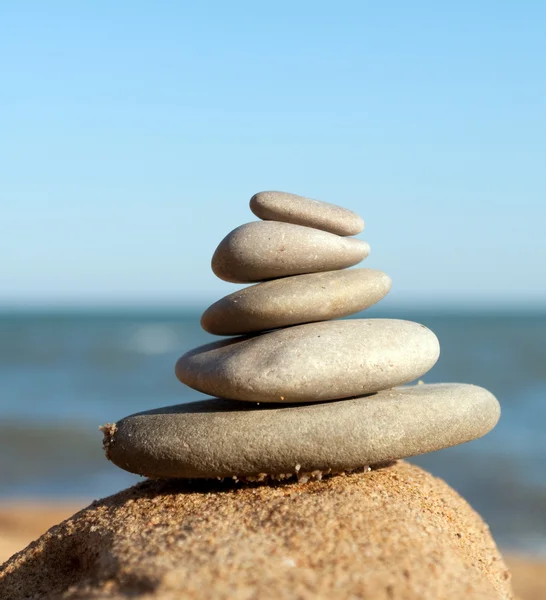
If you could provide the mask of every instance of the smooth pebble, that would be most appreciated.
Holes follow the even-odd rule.
[[[500,410],[497,400],[486,390],[477,386],[460,384],[425,384],[383,391],[374,395],[336,402],[292,406],[252,405],[231,401],[211,399],[153,410],[126,417],[106,430],[105,445],[108,458],[121,468],[147,477],[182,478],[205,478],[312,472],[343,471],[434,451],[478,438],[490,431],[498,421]]]
[[[278,191],[266,191],[255,194],[250,201],[250,207],[253,213],[261,219],[286,222],[315,228],[343,236],[351,236],[360,233],[364,228],[364,221],[360,216],[352,211],[333,204],[315,200],[297,195]]]
[[[424,326],[410,321],[387,319],[352,319],[298,325],[251,337],[232,338],[196,348],[183,355],[176,363],[176,375],[180,381],[205,394],[236,400],[267,402],[312,402],[346,398],[375,392],[409,382],[425,374],[437,361],[439,354],[439,343],[434,333]]]
[[[382,299],[391,288],[391,279],[383,272],[372,269],[349,269],[345,270],[292,276],[250,286],[229,295],[212,304],[204,313],[201,319],[201,325],[207,332],[218,335],[237,335],[298,324],[333,319],[347,316],[365,309]]]
[[[212,270],[219,278],[229,282],[242,283],[255,282],[292,275],[337,270],[355,265],[368,256],[370,249],[366,242],[353,238],[346,238],[320,230],[287,223],[268,221],[257,221],[240,226],[227,235],[220,243],[212,258]]]

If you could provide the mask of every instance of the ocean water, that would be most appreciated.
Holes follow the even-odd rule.
[[[178,382],[174,375],[174,363],[182,352],[213,339],[199,328],[199,312],[123,311],[108,313],[101,311],[85,313],[0,314],[0,499],[28,497],[82,497],[92,499],[114,493],[140,479],[122,471],[104,459],[98,426],[140,410],[204,398]],[[388,315],[374,307],[365,315],[412,319],[429,326],[439,337],[442,350],[438,364],[423,378],[427,382],[465,382],[484,386],[496,395],[502,406],[502,418],[494,431],[478,441],[412,459],[456,488],[484,517],[501,547],[546,555],[546,314],[435,314],[390,311]]]

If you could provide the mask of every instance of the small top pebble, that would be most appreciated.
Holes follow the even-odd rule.
[[[269,220],[285,222],[315,228],[343,236],[351,236],[362,232],[364,228],[364,221],[360,216],[349,210],[339,206],[289,193],[274,191],[266,191],[255,194],[250,201],[250,207],[253,213],[262,220]]]

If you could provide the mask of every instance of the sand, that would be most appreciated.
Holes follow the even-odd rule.
[[[0,564],[25,547],[43,534],[50,528],[73,515],[76,511],[81,510],[87,503],[83,501],[74,501],[66,503],[53,503],[49,501],[15,501],[6,502],[0,505]]]
[[[354,592],[355,597],[380,598],[448,598],[465,597],[488,598],[510,598],[507,571],[481,519],[445,484],[410,464],[400,463],[395,467],[364,475],[340,476],[321,482],[267,486],[239,486],[229,483],[178,485],[156,482],[144,483],[90,506],[48,533],[0,569],[0,598],[12,600],[24,597],[55,598],[55,592],[65,592],[65,598],[120,598],[131,592],[150,598],[280,598],[344,598]],[[19,504],[0,507],[0,561],[78,507]],[[540,562],[515,557],[508,560],[514,571],[514,587],[523,600],[537,600],[545,597],[546,565]]]
[[[522,600],[542,600],[546,599],[546,559],[541,560],[537,558],[513,555],[508,554],[505,558],[513,576],[513,588],[516,596]]]

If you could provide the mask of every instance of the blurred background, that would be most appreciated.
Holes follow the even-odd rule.
[[[393,278],[393,292],[365,315],[412,319],[428,325],[440,338],[442,357],[424,381],[458,381],[485,386],[497,396],[504,412],[497,429],[481,440],[414,460],[449,482],[484,516],[501,548],[546,556],[546,175],[546,5],[538,2],[338,2],[221,2],[52,2],[7,1],[0,8],[0,503],[86,501],[115,492],[139,480],[104,460],[98,426],[139,410],[201,398],[174,378],[174,362],[181,353],[212,338],[199,328],[199,316],[212,301],[238,288],[213,277],[209,259],[220,240],[237,225],[254,219],[247,202],[257,190],[280,189],[343,205],[363,215],[372,253],[363,265],[381,269]]]

